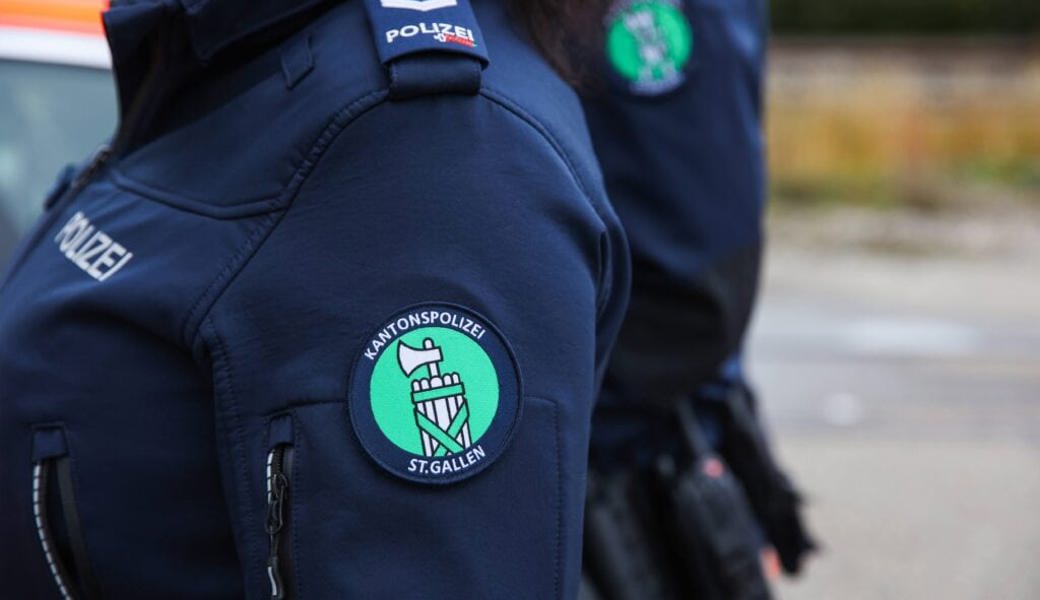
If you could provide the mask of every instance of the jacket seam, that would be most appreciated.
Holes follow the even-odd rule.
[[[303,460],[305,452],[304,437],[304,429],[295,411],[290,410],[289,414],[293,429],[293,463],[289,466],[292,469],[289,494],[290,526],[291,539],[289,540],[292,554],[288,562],[293,571],[288,574],[295,593],[294,598],[307,598],[304,589],[304,578],[301,573],[305,563],[302,559],[300,539],[300,530],[302,503],[300,499],[300,491],[304,489],[304,475]],[[294,499],[293,493],[298,494]]]
[[[581,192],[600,219],[604,221],[603,216],[593,200],[584,181],[575,167],[570,155],[552,134],[546,126],[505,94],[485,86],[481,90],[480,94],[489,100],[505,109],[524,122],[538,133],[548,144],[565,164],[569,173]]]
[[[211,321],[207,320],[203,323],[208,326],[213,342],[215,372],[214,385],[217,394],[222,387],[227,403],[216,403],[215,410],[218,415],[223,414],[229,424],[230,442],[228,452],[237,481],[229,491],[232,495],[228,500],[242,508],[244,521],[248,524],[254,522],[252,504],[247,497],[245,503],[240,496],[249,490],[249,461],[244,448],[245,430],[240,418],[235,390],[233,369],[231,365],[231,357],[223,337]],[[238,558],[247,570],[251,559],[258,555],[259,547],[252,527],[245,526],[241,532],[248,550],[248,556]]]
[[[556,555],[554,563],[554,597],[561,598],[561,576],[563,556],[563,506],[564,502],[563,495],[564,491],[563,474],[563,468],[559,411],[559,406],[553,403],[554,442],[556,465],[557,492],[556,505]]]
[[[560,418],[559,414],[560,406],[558,402],[543,396],[531,395],[525,395],[524,400],[536,400],[547,403],[552,409],[554,428],[554,443],[556,467],[556,511],[555,552],[553,584],[553,598],[562,598],[561,591],[561,578],[563,558],[563,515],[564,503],[563,460],[562,456]]]
[[[187,197],[180,193],[160,188],[136,179],[114,166],[111,170],[111,180],[118,188],[128,191],[145,199],[177,210],[220,220],[234,220],[257,216],[275,212],[281,208],[278,203],[281,194],[242,199],[237,203],[224,206],[213,205],[201,200]]]
[[[388,95],[387,89],[378,89],[358,97],[343,107],[334,115],[307,152],[306,156],[275,203],[281,208],[277,213],[269,213],[269,218],[263,222],[251,233],[249,238],[193,304],[181,326],[182,335],[190,347],[194,345],[200,333],[200,325],[236,277],[249,263],[280,223],[294,203],[300,190],[323,156],[325,152],[345,129],[360,116],[381,103]]]
[[[202,294],[197,297],[186,314],[180,327],[183,338],[187,340],[188,347],[193,347],[203,323],[208,314],[208,309],[196,318],[196,316],[202,309],[202,305],[209,295],[216,294],[213,301],[219,296],[218,288],[232,273],[240,263],[244,266],[248,261],[247,256],[253,252],[266,231],[276,227],[278,220],[274,215],[267,215],[264,219],[251,228],[245,243],[241,245],[224,265]],[[192,323],[198,321],[193,335],[188,336]]]
[[[603,213],[602,206],[592,196],[584,180],[580,175],[571,156],[564,147],[544,124],[514,101],[508,95],[486,86],[481,88],[480,94],[495,104],[503,108],[528,125],[551,147],[566,167],[571,177],[588,204],[600,220],[600,224],[604,232],[608,231],[607,223],[611,220]],[[603,262],[600,266],[600,272],[597,280],[602,286],[596,299],[597,315],[602,315],[611,294],[612,282],[606,275],[606,270],[614,268],[608,265],[609,257],[599,257]]]

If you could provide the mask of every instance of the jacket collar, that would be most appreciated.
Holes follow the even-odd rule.
[[[122,54],[136,52],[141,42],[160,25],[171,20],[182,20],[189,43],[196,58],[206,62],[220,51],[242,39],[328,1],[324,0],[114,0],[103,18],[115,61],[119,62]]]
[[[109,9],[102,16],[112,56],[121,109],[124,113],[141,86],[149,70],[155,68],[156,53],[165,55],[164,69],[184,73],[206,64],[221,51],[252,35],[263,31],[304,12],[336,0],[113,0]]]
[[[327,0],[177,0],[185,12],[188,32],[195,55],[202,60],[208,60],[221,50],[248,36],[273,26],[284,20],[313,8]]]

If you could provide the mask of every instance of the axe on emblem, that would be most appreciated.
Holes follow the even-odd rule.
[[[441,347],[434,345],[433,339],[425,337],[422,349],[409,346],[402,341],[398,343],[397,354],[399,367],[406,376],[410,376],[422,366],[428,367],[428,376],[411,381],[411,398],[414,414],[421,438],[424,456],[439,457],[460,452],[472,444],[469,423],[469,410],[465,395],[465,389],[458,373],[440,373],[440,363],[443,359]]]
[[[441,348],[434,346],[432,338],[426,338],[423,343],[423,348],[416,348],[406,345],[403,341],[399,343],[397,357],[400,368],[405,375],[410,376],[415,370],[424,365],[428,366],[430,379],[439,375],[439,362],[443,360]]]

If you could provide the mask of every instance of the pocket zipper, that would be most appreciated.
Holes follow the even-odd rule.
[[[99,598],[100,594],[88,554],[74,491],[71,462],[63,426],[58,425],[40,427],[34,430],[33,444],[32,495],[32,509],[37,536],[51,575],[63,600]],[[48,512],[52,470],[57,484],[57,499],[60,504],[68,551],[71,555],[73,571],[65,560],[55,539]]]
[[[267,512],[265,526],[269,543],[267,555],[267,578],[270,583],[270,596],[272,600],[284,600],[289,597],[286,575],[292,573],[291,553],[290,548],[293,539],[289,536],[290,500],[290,485],[292,474],[292,446],[288,444],[278,444],[267,453]]]
[[[63,600],[72,600],[73,598],[67,570],[60,556],[55,550],[46,508],[46,503],[50,465],[51,459],[36,462],[33,467],[32,496],[33,514],[38,538],[51,574]]]

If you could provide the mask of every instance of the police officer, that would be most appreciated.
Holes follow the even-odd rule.
[[[252,2],[242,0],[117,1],[104,16],[119,92],[122,122],[111,143],[50,194],[45,215],[19,249],[0,286],[0,594],[7,598],[573,598],[578,585],[589,422],[594,396],[627,299],[627,251],[618,220],[607,204],[577,98],[536,51],[570,31],[568,22],[523,32],[501,1],[407,0]],[[552,22],[544,3],[519,1],[526,23]]]
[[[606,598],[669,597],[662,589],[697,569],[669,573],[664,564],[680,562],[673,554],[692,555],[690,548],[656,539],[675,534],[680,518],[658,522],[662,498],[631,499],[648,485],[633,472],[654,471],[662,455],[672,460],[682,448],[694,455],[694,484],[705,488],[690,513],[716,502],[722,512],[735,513],[747,506],[764,528],[766,543],[780,546],[785,568],[795,573],[811,543],[800,524],[797,494],[772,460],[740,364],[740,351],[756,293],[762,242],[762,220],[765,178],[761,126],[761,89],[767,22],[763,0],[615,0],[604,21],[605,37],[598,63],[604,80],[586,90],[584,102],[595,147],[604,171],[608,192],[626,228],[633,254],[633,297],[608,371],[603,397],[595,413],[592,450],[593,467],[603,476],[594,482],[590,523],[603,525],[598,516],[629,510],[653,513],[648,522],[606,525],[657,546],[647,551],[646,570],[659,571],[665,582],[641,583],[628,590],[615,571],[639,567],[614,564],[600,544],[610,545],[610,531],[592,531],[588,562]],[[712,592],[700,581],[687,581],[669,592],[683,598],[682,591],[700,598],[762,597],[766,592],[762,581],[754,582],[760,533],[740,515],[724,527],[718,517],[705,521],[692,544],[736,547],[740,538],[752,551],[705,563],[707,570],[738,572]],[[697,431],[685,431],[675,410],[677,404],[695,407]],[[627,508],[596,509],[597,502],[619,502]],[[703,483],[698,464],[719,481]],[[724,477],[726,467],[732,468],[740,482]],[[625,498],[609,500],[614,485]],[[751,567],[733,568],[741,559]]]

